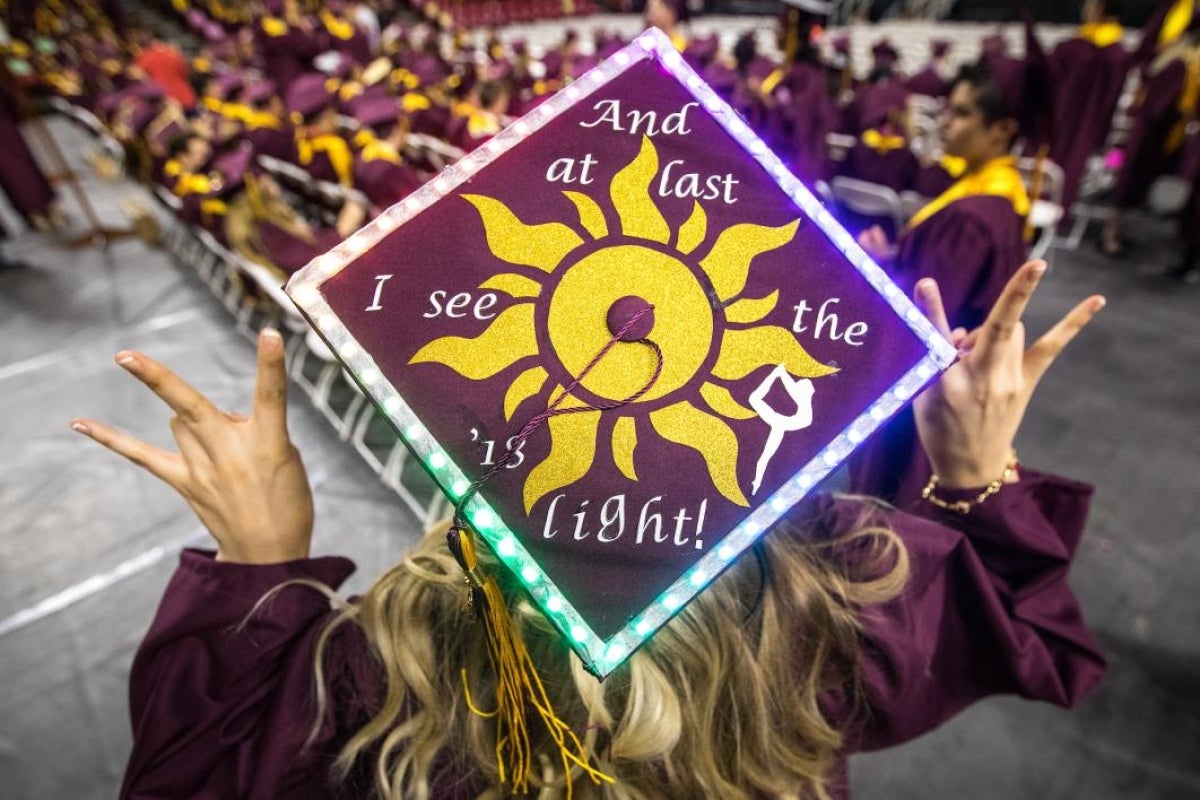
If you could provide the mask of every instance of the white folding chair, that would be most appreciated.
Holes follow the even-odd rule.
[[[905,219],[899,195],[892,188],[861,180],[838,175],[832,179],[831,187],[838,204],[850,211],[864,216],[889,219],[893,222],[895,232],[903,228]]]

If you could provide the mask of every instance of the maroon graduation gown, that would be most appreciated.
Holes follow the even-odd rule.
[[[45,212],[55,197],[54,191],[38,164],[20,129],[17,99],[4,84],[0,81],[0,140],[3,144],[0,148],[0,188],[8,198],[14,209],[27,221],[32,214]]]
[[[313,259],[331,249],[342,241],[342,237],[335,228],[314,226],[312,229],[314,241],[309,242],[268,221],[258,221],[257,226],[259,241],[271,262],[288,275],[295,273]]]
[[[994,196],[972,196],[951,203],[900,238],[898,253],[890,275],[910,297],[917,281],[928,276],[937,280],[951,327],[963,327],[969,330],[981,325],[1009,279],[1025,260],[1027,249],[1023,236],[1024,222],[1007,199]],[[930,467],[919,442],[911,409],[906,408],[873,435],[849,461],[850,491],[880,497],[903,508],[915,501],[930,474]]]
[[[951,88],[950,82],[939,73],[932,65],[928,65],[924,69],[909,77],[905,83],[907,89],[914,94],[937,98],[947,97]]]
[[[1119,42],[1102,48],[1083,38],[1074,38],[1059,44],[1050,55],[1050,66],[1053,77],[1053,101],[1054,135],[1049,155],[1064,171],[1063,208],[1069,211],[1077,195],[1079,183],[1089,157],[1103,148],[1133,56]],[[1070,220],[1064,216],[1064,225]]]
[[[375,208],[381,210],[386,209],[420,187],[422,183],[421,179],[411,167],[404,163],[395,163],[384,158],[378,158],[367,160],[360,156],[356,158],[354,169],[354,186],[364,193]]]
[[[1172,154],[1165,152],[1168,137],[1180,118],[1178,103],[1186,82],[1186,68],[1182,60],[1175,60],[1155,74],[1148,75],[1143,90],[1143,100],[1135,111],[1134,124],[1126,143],[1124,162],[1113,189],[1113,203],[1119,208],[1132,208],[1142,204],[1153,182],[1170,168]]]
[[[381,695],[380,676],[359,633],[348,625],[330,640],[325,671],[333,704],[309,750],[303,747],[314,722],[313,652],[317,635],[330,615],[328,599],[308,586],[289,586],[252,616],[248,614],[264,593],[286,581],[304,578],[337,588],[355,568],[346,558],[322,557],[271,565],[243,565],[217,562],[205,551],[186,550],[170,582],[153,623],[134,660],[129,681],[134,741],[120,797],[127,800],[173,797],[242,798],[246,800],[346,800],[369,797],[370,765],[349,786],[332,784],[328,767],[347,737],[365,722]],[[1025,470],[1021,478],[965,517],[924,505],[919,516],[882,508],[877,514],[905,540],[912,567],[907,586],[894,600],[863,610],[862,694],[867,714],[853,716],[849,687],[822,695],[826,717],[847,731],[847,753],[896,745],[934,728],[978,699],[1003,692],[1069,707],[1087,695],[1106,667],[1065,578],[1082,533],[1091,491],[1086,485]],[[804,535],[832,538],[855,529],[864,509],[860,501],[819,496],[792,513]],[[474,799],[486,786],[444,758],[431,793],[438,800]],[[835,764],[831,794],[847,799],[844,757]]]

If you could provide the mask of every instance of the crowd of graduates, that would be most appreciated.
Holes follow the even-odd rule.
[[[469,3],[428,3],[414,7],[392,0],[312,3],[290,0],[238,3],[173,0],[146,9],[188,35],[188,51],[154,34],[138,15],[105,0],[56,0],[5,8],[10,38],[4,46],[4,124],[16,131],[18,105],[54,95],[91,112],[123,147],[129,172],[173,191],[183,220],[207,230],[222,244],[286,276],[432,177],[445,163],[472,149],[627,43],[602,31],[586,38],[565,25],[561,43],[543,52],[492,31],[484,43],[455,26]],[[952,308],[967,326],[987,307],[1028,248],[1031,206],[1041,198],[1040,170],[1048,160],[1062,169],[1063,226],[1082,185],[1098,171],[1113,179],[1111,214],[1098,243],[1110,256],[1123,253],[1122,222],[1160,175],[1173,174],[1192,186],[1200,176],[1195,110],[1200,81],[1194,0],[1168,0],[1139,36],[1128,36],[1117,21],[1117,0],[1088,0],[1079,34],[1046,53],[1030,29],[1023,57],[1010,55],[1000,34],[981,42],[981,61],[957,77],[947,69],[954,42],[934,40],[924,69],[905,75],[895,46],[884,37],[873,45],[871,65],[853,64],[849,38],[824,36],[824,2],[785,0],[776,26],[778,57],[760,52],[753,30],[726,52],[715,37],[689,36],[687,0],[648,0],[644,20],[667,31],[688,62],[740,112],[799,177],[820,188],[839,175],[904,194],[907,219],[876,226],[841,209],[862,242],[904,285],[931,274],[950,287]],[[19,213],[40,226],[51,216],[53,192],[18,145],[4,154],[0,176]],[[312,210],[280,186],[262,156],[343,188],[337,207]],[[951,139],[955,117],[975,114],[999,131],[989,149]],[[1177,275],[1195,278],[1197,201],[1182,211],[1186,256]],[[1119,100],[1129,85],[1139,87],[1121,149],[1109,152]],[[529,14],[594,10],[569,2],[521,9]],[[1024,153],[1039,166],[1022,172],[1014,156]]]

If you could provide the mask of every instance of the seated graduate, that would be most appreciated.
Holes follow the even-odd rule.
[[[244,119],[244,138],[252,144],[257,154],[291,162],[296,161],[295,131],[287,118],[285,106],[277,84],[269,79],[261,79],[247,83],[240,98],[247,110]]]
[[[284,280],[314,258],[335,246],[361,226],[367,215],[366,203],[351,193],[339,212],[334,226],[311,222],[288,203],[279,186],[270,175],[265,173],[247,178],[247,193],[229,208],[226,225],[230,246],[239,253],[278,272]]]
[[[336,132],[337,110],[336,98],[337,81],[319,73],[306,73],[295,78],[287,89],[286,106],[295,126],[295,143],[297,164],[315,178],[349,187],[353,186],[353,155],[347,141]]]
[[[846,755],[912,740],[988,694],[1009,693],[1070,707],[1100,680],[1105,666],[1066,579],[1082,531],[1091,487],[1012,464],[1011,446],[1033,391],[1052,361],[1104,303],[1096,296],[1082,302],[1028,349],[1014,331],[1046,265],[1035,261],[1019,270],[958,363],[916,401],[922,440],[941,479],[937,495],[912,515],[858,499],[820,496],[796,509],[763,537],[759,558],[742,557],[600,683],[583,668],[510,574],[480,545],[476,552],[494,608],[503,608],[530,655],[560,738],[532,724],[520,744],[526,769],[503,772],[504,732],[487,703],[496,681],[481,627],[464,606],[463,574],[448,547],[445,526],[435,529],[361,597],[330,609],[330,594],[354,568],[346,558],[310,557],[314,502],[302,462],[288,435],[283,340],[273,329],[260,334],[257,383],[251,415],[228,414],[147,354],[122,350],[116,362],[161,397],[176,415],[170,425],[181,451],[169,453],[94,419],[75,419],[73,429],[137,463],[181,493],[214,537],[217,551],[186,550],[132,666],[130,694],[134,742],[120,797],[473,798],[512,794],[551,798],[696,797],[847,797]],[[916,295],[933,323],[950,336],[934,283],[924,282]],[[620,581],[627,552],[613,564],[594,564],[599,577]],[[572,536],[559,536],[554,545],[571,549]]]
[[[909,146],[909,90],[883,67],[873,75],[869,84],[861,89],[852,105],[857,141],[848,153],[843,169],[847,176],[885,186],[899,193],[914,188],[920,163]]]
[[[423,181],[402,155],[409,129],[408,119],[397,99],[385,95],[359,105],[355,114],[362,127],[354,136],[353,143],[356,149],[354,168],[354,184],[370,201],[376,211],[382,211],[420,187]]]
[[[171,140],[168,147],[167,158],[162,171],[162,183],[183,201],[179,216],[185,222],[191,225],[200,225],[200,203],[213,191],[213,179],[206,171],[212,156],[213,150],[209,139],[196,131],[190,131]]]
[[[1010,151],[1021,132],[1031,141],[1044,134],[1044,114],[1049,110],[1044,64],[1038,60],[1039,49],[1032,44],[1033,58],[1025,62],[995,59],[962,69],[955,82],[944,117],[942,133],[946,154],[966,160],[964,175],[910,219],[894,247],[878,226],[861,233],[859,243],[904,287],[910,288],[923,278],[932,277],[941,285],[952,327],[970,329],[980,324],[1027,251],[1025,230],[1031,200]],[[930,471],[917,443],[913,417],[901,412],[851,460],[851,489],[905,506],[915,500]]]

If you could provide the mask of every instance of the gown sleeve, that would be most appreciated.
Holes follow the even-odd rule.
[[[306,578],[336,589],[355,568],[344,558],[322,557],[268,565],[246,565],[215,561],[210,551],[186,550],[169,584],[154,621],[134,659],[130,679],[130,701],[134,742],[120,798],[275,798],[326,797],[321,788],[327,762],[302,757],[315,717],[313,701],[313,644],[331,608],[328,598],[311,586],[291,584],[250,613],[265,593],[287,581]]]
[[[1099,682],[1105,670],[1105,660],[1086,626],[1077,601],[1067,582],[1068,569],[1083,530],[1092,488],[1084,484],[1023,469],[1021,479],[962,516],[925,503],[920,516],[892,511],[886,521],[903,539],[910,557],[910,575],[905,588],[894,600],[863,610],[864,648],[861,658],[863,702],[854,714],[846,702],[834,699],[831,716],[844,722],[849,750],[873,750],[899,744],[931,730],[974,702],[992,694],[1013,694],[1070,708]],[[833,516],[843,530],[853,529],[861,514],[861,504],[846,499],[833,501]],[[972,499],[979,491],[939,491],[947,500]]]

